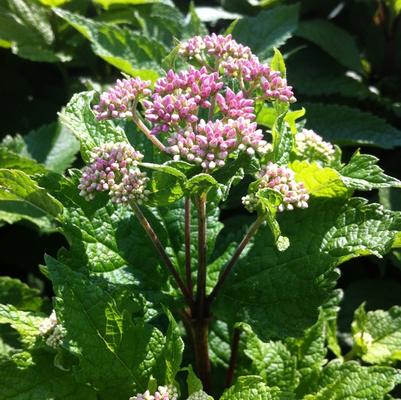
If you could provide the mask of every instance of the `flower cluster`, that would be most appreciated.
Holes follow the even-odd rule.
[[[168,146],[165,150],[173,155],[176,160],[183,158],[191,162],[201,165],[204,170],[213,170],[214,168],[224,166],[227,158],[230,153],[238,149],[252,155],[256,152],[265,153],[271,150],[271,145],[264,140],[261,130],[257,130],[257,124],[241,117],[237,120],[228,120],[226,124],[219,120],[206,122],[202,119],[197,126],[196,131],[189,129],[180,131],[168,138]]]
[[[116,203],[127,203],[132,200],[141,203],[146,200],[149,193],[146,189],[148,179],[145,173],[140,171],[137,165],[138,161],[142,160],[143,155],[127,143],[108,143],[92,150],[90,164],[84,168],[78,189],[80,189],[80,195],[89,200],[93,199],[96,191],[100,192],[109,191],[111,200]]]
[[[220,110],[224,117],[235,119],[242,117],[243,118],[251,120],[255,119],[256,117],[254,113],[254,100],[246,98],[245,97],[242,91],[240,91],[236,94],[228,87],[224,97],[221,93],[217,93],[216,98],[216,102]]]
[[[46,343],[49,347],[56,348],[62,344],[65,334],[65,329],[59,323],[54,309],[52,311],[49,317],[44,319],[41,323],[39,327],[39,334],[44,337],[47,337]]]
[[[155,92],[152,97],[151,101],[145,100],[143,103],[146,109],[145,114],[146,119],[153,124],[152,133],[167,132],[171,128],[175,129],[180,126],[194,123],[198,121],[197,115],[199,111],[199,107],[208,108],[212,105],[209,100],[211,96],[215,95],[222,87],[223,83],[219,81],[219,76],[217,72],[212,73],[208,73],[205,67],[198,70],[191,67],[188,71],[177,73],[171,70],[167,73],[166,77],[159,79],[155,85]]]
[[[307,208],[308,206],[309,195],[303,183],[295,181],[295,174],[290,168],[278,165],[270,162],[268,165],[263,167],[261,171],[257,174],[257,178],[260,179],[259,188],[264,189],[268,188],[279,192],[283,197],[283,201],[278,207],[278,211],[293,210],[295,207],[300,208]],[[257,205],[257,199],[254,193],[246,196],[242,199],[245,207],[250,211],[254,211]]]
[[[297,133],[295,137],[296,143],[296,148],[298,153],[304,158],[310,160],[319,160],[328,162],[334,157],[335,150],[332,144],[323,140],[321,136],[317,134],[312,130],[303,129],[302,131]]]
[[[176,400],[177,398],[177,394],[175,389],[170,387],[163,386],[159,386],[157,391],[152,395],[153,394],[150,394],[149,390],[142,394],[137,394],[137,395],[130,398],[129,400]]]
[[[228,35],[224,36],[213,33],[204,37],[196,36],[181,44],[179,50],[179,54],[185,57],[192,58],[198,56],[202,56],[204,52],[208,55],[212,55],[219,59],[237,58],[236,59],[242,58],[246,59],[251,57],[252,55],[250,48],[238,43],[232,39],[232,35]]]
[[[136,103],[139,99],[150,95],[151,91],[149,88],[151,81],[144,81],[139,78],[128,78],[130,79],[117,80],[117,83],[106,92],[101,94],[99,104],[93,107],[97,119],[101,120],[117,118],[132,118]]]

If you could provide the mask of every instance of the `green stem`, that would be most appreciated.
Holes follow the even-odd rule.
[[[185,298],[189,306],[192,308],[194,307],[194,302],[191,293],[185,285],[177,271],[173,265],[157,235],[153,229],[143,213],[136,202],[132,202],[131,206],[133,209],[138,220],[146,232],[160,256],[166,267],[173,277]]]
[[[207,302],[209,306],[212,304],[215,299],[228,276],[234,267],[240,256],[247,245],[251,239],[255,234],[264,220],[263,216],[259,216],[255,222],[251,225],[238,247],[226,266],[220,276],[216,285],[208,297]]]
[[[185,198],[185,263],[186,275],[187,285],[192,297],[193,293],[193,287],[191,271],[191,200],[189,196]]]

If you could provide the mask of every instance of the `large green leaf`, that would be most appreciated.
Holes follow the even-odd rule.
[[[135,76],[139,76],[145,79],[156,80],[161,72],[160,63],[167,54],[167,49],[159,42],[151,38],[112,24],[97,22],[62,9],[55,9],[54,12],[76,29],[87,39],[92,43],[93,51],[104,60],[125,73]]]
[[[262,11],[255,17],[246,17],[238,21],[234,28],[233,33],[234,38],[240,42],[251,47],[254,52],[263,59],[270,57],[273,53],[273,48],[281,46],[291,37],[292,33],[296,30],[298,22],[299,4],[285,6],[279,6],[271,9]]]
[[[303,21],[299,24],[296,35],[306,39],[317,45],[337,60],[340,64],[357,71],[361,71],[361,65],[359,52],[354,39],[350,34],[330,21],[317,19],[315,20],[311,20]]]
[[[239,261],[224,286],[217,300],[215,312],[221,319],[233,322],[246,321],[261,338],[268,338],[300,335],[305,328],[316,322],[319,308],[327,299],[338,276],[335,267],[350,258],[371,254],[379,256],[389,251],[397,234],[401,229],[401,215],[384,209],[376,204],[369,204],[363,199],[344,200],[332,198],[321,198],[310,202],[310,207],[306,210],[299,210],[283,213],[279,221],[282,231],[289,238],[291,245],[286,251],[280,252],[275,248],[272,236],[268,229],[261,228],[245,255]]]
[[[366,312],[363,305],[355,312],[355,318],[352,327],[353,335],[356,348],[356,352],[360,354],[365,362],[373,364],[383,364],[392,363],[401,360],[401,307],[395,306],[387,311],[379,310]]]
[[[66,331],[66,340],[70,351],[79,358],[79,367],[75,372],[83,382],[89,383],[99,390],[103,399],[127,398],[135,392],[144,392],[147,388],[151,377],[156,379],[159,384],[172,384],[181,363],[183,344],[172,321],[166,335],[154,326],[144,321],[142,304],[139,296],[123,287],[119,289],[118,285],[111,293],[107,283],[100,277],[90,280],[85,275],[75,272],[60,262],[48,257],[46,261],[56,292],[56,312]]]
[[[398,373],[395,369],[386,367],[363,367],[355,362],[350,362],[342,363],[338,360],[334,360],[327,365],[323,370],[321,376],[313,382],[313,386],[309,387],[307,393],[313,393],[302,398],[305,400],[352,400],[356,399],[373,400],[382,400],[385,394],[389,393],[394,387],[399,379]]]
[[[25,149],[25,142],[21,151],[22,154],[17,153],[2,145],[0,147],[0,168],[9,169],[16,169],[24,172],[29,175],[46,172],[45,167],[39,164],[35,161],[30,158],[25,154],[26,148]]]
[[[96,400],[97,398],[95,391],[86,385],[77,383],[72,372],[63,371],[54,365],[54,355],[42,352],[30,354],[28,353],[16,354],[6,361],[0,362],[0,398],[10,400],[48,400],[52,399],[75,400]]]
[[[47,230],[53,229],[55,221],[62,211],[62,204],[54,198],[27,175],[24,172],[16,170],[0,169],[0,219],[8,223],[14,223],[23,220],[27,220],[35,224],[40,228]]]
[[[280,400],[279,394],[280,390],[277,388],[271,388],[266,385],[260,377],[256,376],[244,376],[240,377],[234,385],[223,393],[221,400]],[[287,397],[288,400],[291,400],[291,398]]]
[[[381,188],[396,187],[401,188],[401,182],[397,179],[387,175],[384,172],[377,164],[379,160],[375,156],[366,154],[360,154],[358,150],[352,157],[348,164],[341,168],[340,173],[342,175],[342,179],[347,186],[353,189],[362,190],[369,190]]]
[[[380,147],[386,149],[390,149],[401,145],[401,131],[391,126],[384,120],[372,114],[347,106],[316,103],[304,104],[307,111],[306,115],[307,119],[307,127],[316,131],[326,140],[343,145],[364,145]]]
[[[127,138],[123,129],[114,125],[112,121],[97,121],[95,116],[91,108],[91,103],[94,97],[95,92],[83,92],[74,95],[67,105],[59,115],[61,123],[73,132],[80,142],[82,156],[85,161],[89,161],[91,148],[110,142],[127,142]]]

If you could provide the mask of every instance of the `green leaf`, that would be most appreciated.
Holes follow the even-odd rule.
[[[208,31],[206,27],[200,19],[197,13],[196,12],[195,6],[193,1],[191,1],[189,8],[188,22],[185,28],[184,36],[186,37],[199,36],[204,36],[208,34]]]
[[[160,1],[161,0],[94,0],[94,2],[100,4],[103,8],[107,9],[111,6],[118,5],[140,5],[156,3]]]
[[[360,72],[361,70],[361,64],[359,52],[354,39],[350,34],[335,24],[325,20],[315,19],[317,20],[301,21],[296,32],[296,35],[314,43],[325,51],[334,58],[341,64],[353,70]]]
[[[33,400],[55,399],[72,400],[96,400],[97,396],[93,389],[85,385],[76,382],[72,372],[63,371],[54,366],[54,355],[45,353],[35,353],[31,355],[28,353],[21,353],[12,356],[9,360],[0,362],[0,398],[12,400],[22,400],[26,399]]]
[[[246,341],[245,353],[252,361],[253,372],[263,378],[263,382],[271,387],[276,386],[283,390],[293,391],[298,384],[299,378],[297,370],[297,360],[289,351],[283,343],[279,341],[262,342],[256,335],[250,332],[249,336]]]
[[[190,395],[200,391],[202,391],[203,387],[201,380],[198,378],[193,370],[192,366],[190,365],[187,370],[188,370],[187,382],[188,390],[188,394]]]
[[[206,393],[202,391],[199,391],[195,392],[188,397],[187,400],[213,400],[213,398]]]
[[[92,281],[83,275],[72,270],[65,265],[47,256],[46,262],[56,293],[56,308],[57,314],[66,330],[66,339],[70,351],[79,358],[79,368],[76,372],[80,379],[92,385],[99,390],[103,399],[114,399],[117,392],[120,398],[127,398],[135,392],[143,392],[147,389],[149,381],[152,377],[162,384],[172,384],[181,363],[183,344],[177,332],[176,326],[172,325],[170,316],[170,327],[165,335],[155,327],[144,321],[143,317],[138,316],[134,318],[132,314],[141,315],[143,310],[140,298],[133,293],[125,290],[111,294],[100,277]]]
[[[397,306],[392,307],[388,311],[380,310],[366,312],[363,304],[355,313],[354,321],[352,327],[353,338],[357,353],[362,356],[363,361],[372,364],[386,364],[395,362],[401,360],[401,307]]]
[[[284,58],[280,51],[276,48],[274,48],[274,55],[271,61],[270,66],[272,70],[280,72],[282,77],[286,79],[286,68]]]
[[[72,135],[70,131],[56,123],[51,123],[53,124],[45,125],[36,130],[30,132],[24,137],[27,147],[27,151],[31,157],[40,163],[45,165],[48,169],[56,172],[61,173],[71,165],[75,159],[76,154],[79,150],[79,141]]]
[[[74,95],[67,105],[59,115],[60,121],[64,126],[71,130],[80,142],[81,154],[85,162],[88,162],[90,158],[90,151],[95,147],[110,142],[128,142],[127,138],[123,129],[114,125],[112,121],[97,121],[95,116],[91,108],[91,103],[94,97],[95,92],[83,92]]]
[[[281,229],[290,240],[291,246],[284,252],[279,252],[275,247],[272,235],[268,229],[260,228],[248,250],[240,259],[223,287],[216,301],[214,312],[217,317],[230,323],[246,321],[262,339],[301,335],[303,330],[316,322],[318,314],[318,308],[327,300],[338,277],[335,267],[351,258],[371,254],[379,256],[388,252],[401,228],[401,215],[384,209],[378,204],[369,204],[363,199],[343,199],[323,197],[315,200],[311,199],[309,208],[305,210],[297,210],[281,213],[279,220]]]
[[[40,291],[36,289],[30,287],[26,284],[17,279],[14,279],[3,275],[0,279],[0,303],[12,305],[20,310],[27,311],[37,311],[41,308],[42,304],[42,300],[40,296]]]
[[[271,388],[266,385],[260,377],[256,376],[243,376],[237,379],[235,384],[223,393],[221,400],[252,400],[256,399],[265,400],[279,400],[278,394],[280,391],[276,388]]]
[[[43,317],[35,315],[34,313],[19,310],[12,305],[8,305],[0,304],[0,324],[8,324],[18,333],[20,341],[28,348],[32,348],[35,344],[39,337],[39,326],[43,319]]]
[[[7,148],[0,145],[0,168],[9,169],[16,169],[24,172],[29,175],[40,173],[45,173],[46,169],[35,161],[29,158],[24,155],[15,153]]]
[[[14,223],[23,220],[27,220],[37,225],[39,228],[47,230],[54,228],[54,220],[57,219],[62,211],[62,204],[54,198],[22,171],[14,170],[0,169],[0,219],[8,223]]]
[[[199,194],[204,192],[208,192],[210,189],[215,188],[219,185],[215,178],[209,174],[205,173],[201,173],[194,176],[187,181],[185,185],[186,190],[191,194]]]
[[[366,145],[378,147],[386,149],[390,149],[401,145],[401,131],[391,126],[384,120],[370,113],[346,106],[315,103],[304,104],[307,111],[307,125],[309,129],[313,129],[326,140],[342,145]]]
[[[155,81],[162,71],[159,65],[167,54],[167,49],[159,42],[147,36],[139,34],[117,25],[97,22],[72,13],[62,9],[54,9],[55,13],[66,21],[83,35],[87,39],[92,43],[92,48],[95,53],[104,60],[122,71],[128,74]]]
[[[358,151],[356,151],[347,165],[343,166],[339,172],[342,176],[342,179],[347,187],[358,190],[369,190],[390,187],[401,187],[401,182],[397,179],[387,175],[384,172],[377,164],[379,159],[372,155],[362,154]]]
[[[298,24],[299,4],[285,6],[278,6],[271,9],[262,11],[255,17],[245,17],[239,20],[234,28],[233,33],[234,38],[239,42],[250,47],[260,58],[264,59],[269,58],[272,54],[274,47],[279,47],[285,43],[296,29]]]
[[[219,320],[214,320],[210,327],[209,334],[209,355],[211,362],[214,366],[221,366],[226,369],[228,368],[231,351],[231,347],[230,334],[228,325],[224,322]],[[210,264],[208,267],[208,275],[210,275]]]
[[[345,185],[339,172],[329,167],[323,167],[316,163],[309,163],[306,161],[295,161],[290,164],[290,168],[295,172],[295,177],[298,182],[303,182],[310,195],[316,197],[328,198],[341,197],[347,198],[352,193]]]
[[[285,117],[288,111],[286,111],[277,117],[272,128],[273,146],[273,161],[281,165],[287,164],[290,158],[290,154],[294,146],[294,136],[292,132],[288,127],[285,121]]]
[[[356,399],[377,400],[382,400],[385,394],[389,393],[394,387],[399,379],[396,369],[385,367],[363,367],[355,362],[350,362],[342,363],[337,360],[333,360],[323,370],[320,378],[315,381],[313,386],[309,388],[308,393],[314,393],[304,397],[303,400],[352,400]]]

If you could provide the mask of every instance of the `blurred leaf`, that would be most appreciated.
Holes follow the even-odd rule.
[[[233,31],[233,35],[235,39],[245,45],[247,45],[262,59],[267,59],[272,55],[274,46],[278,48],[282,45],[291,37],[292,33],[296,30],[298,22],[299,4],[285,6],[280,6],[267,10],[262,11],[255,17],[245,17],[239,20]]]
[[[391,126],[384,120],[368,112],[342,105],[337,105],[317,103],[302,104],[306,109],[307,127],[314,130],[326,140],[342,145],[364,145],[390,149],[401,145],[401,131]]]
[[[37,311],[41,308],[42,304],[42,299],[40,296],[40,291],[36,289],[30,287],[26,284],[17,279],[14,279],[3,275],[0,279],[0,303],[12,305],[18,309],[24,311]]]
[[[0,168],[12,169],[16,169],[24,172],[29,175],[39,173],[45,173],[46,169],[35,161],[23,155],[14,152],[0,145]],[[20,152],[23,154],[25,153],[26,147]]]
[[[320,47],[334,58],[341,64],[353,70],[360,72],[361,70],[361,64],[359,51],[354,40],[350,34],[335,24],[325,20],[310,20],[300,22],[296,35],[308,40]]]
[[[140,5],[156,3],[161,2],[161,0],[92,0],[96,3],[100,4],[103,8],[107,9],[111,6],[118,5]]]

